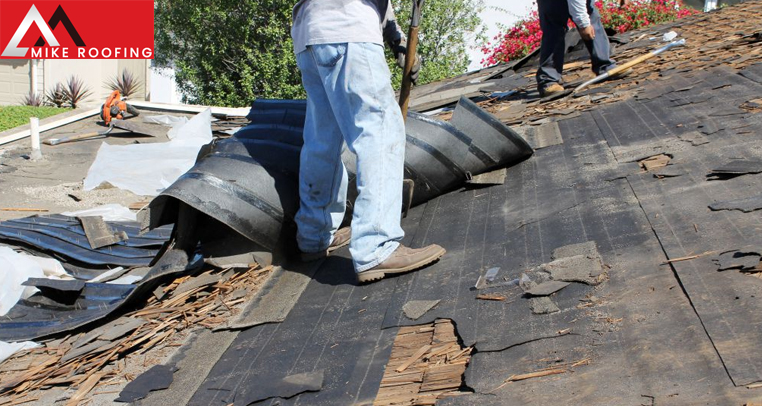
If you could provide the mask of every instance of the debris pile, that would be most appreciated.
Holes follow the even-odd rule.
[[[114,380],[124,380],[123,364],[116,361],[145,353],[153,348],[178,345],[176,338],[195,327],[215,328],[240,312],[241,304],[250,299],[270,273],[271,268],[253,267],[249,269],[209,269],[195,275],[182,276],[159,288],[136,310],[127,313],[95,329],[87,331],[71,333],[63,337],[41,341],[41,347],[19,352],[0,365],[0,394],[14,404],[32,400],[29,394],[36,390],[58,385],[67,385],[78,390],[70,399],[73,404],[84,399],[89,392]]]
[[[584,243],[570,245],[557,248],[552,253],[553,261],[528,269],[518,278],[512,280],[496,278],[500,268],[491,268],[481,275],[473,289],[486,292],[476,294],[476,299],[512,303],[517,295],[510,295],[498,290],[519,286],[524,297],[530,300],[529,306],[534,314],[547,314],[562,311],[550,297],[573,283],[579,283],[593,286],[597,286],[607,278],[607,267],[604,263],[598,251],[595,241],[589,241]]]

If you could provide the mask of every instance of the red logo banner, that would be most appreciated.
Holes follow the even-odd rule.
[[[150,0],[95,1],[91,0],[80,1],[48,0],[0,0],[0,59],[152,59],[154,48],[154,2]]]

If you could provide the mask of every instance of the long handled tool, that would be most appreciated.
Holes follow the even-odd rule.
[[[639,57],[618,66],[588,81],[583,83],[575,88],[572,93],[576,93],[588,86],[602,81],[618,74],[653,57],[654,57],[674,47],[684,45],[685,43],[685,39],[680,39],[682,40],[672,42],[664,46]]]
[[[620,73],[655,56],[660,54],[674,47],[686,44],[684,39],[672,42],[664,46],[639,57],[638,57],[604,73],[586,82],[585,82],[573,89],[568,89],[562,92],[548,96],[540,100],[540,103],[544,103],[561,99],[573,94],[577,93],[583,89],[591,85],[602,81]]]
[[[403,117],[406,121],[407,116],[411,87],[412,89],[412,70],[415,63],[418,41],[418,34],[421,15],[421,10],[424,0],[413,0],[413,6],[411,19],[411,23],[409,29],[407,46],[405,60],[405,64],[401,86],[399,102]]]
[[[110,133],[115,126],[111,125],[106,130],[98,132],[91,132],[80,134],[72,135],[61,138],[53,138],[44,140],[43,143],[50,145],[57,145],[70,142],[87,139],[92,139],[104,137]]]

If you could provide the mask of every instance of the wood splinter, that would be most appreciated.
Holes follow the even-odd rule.
[[[553,375],[562,374],[568,372],[566,369],[551,369],[549,370],[540,371],[529,373],[516,375],[512,375],[504,381],[504,383],[499,386],[488,393],[492,393],[500,389],[505,386],[509,383],[523,380],[541,377]]]
[[[431,345],[425,345],[422,347],[405,362],[399,367],[394,371],[398,372],[402,372],[428,352],[432,347]]]

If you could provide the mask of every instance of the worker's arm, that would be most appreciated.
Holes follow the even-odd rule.
[[[390,0],[388,0],[386,11],[382,24],[383,38],[394,54],[398,66],[404,70],[407,45],[407,38],[402,29],[398,23]],[[420,62],[420,58],[416,53],[416,60],[411,72],[411,76],[414,83],[417,79],[418,75],[421,66]]]
[[[387,43],[391,44],[398,41],[402,41],[406,42],[406,37],[402,29],[397,22],[391,2],[389,0],[386,9],[386,13],[382,22],[383,38]]]
[[[595,33],[590,21],[590,17],[587,11],[587,4],[586,0],[568,0],[568,11],[579,32],[581,37],[585,40],[591,40],[595,38]]]

